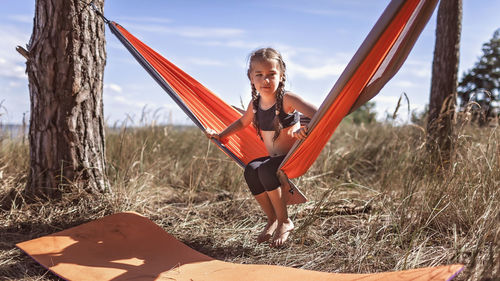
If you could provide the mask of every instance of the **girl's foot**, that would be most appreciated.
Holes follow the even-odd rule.
[[[278,223],[278,225],[274,234],[273,239],[271,246],[274,247],[279,247],[283,246],[292,230],[294,229],[294,225],[292,221],[289,219],[283,223]]]
[[[268,222],[263,231],[258,235],[257,240],[258,243],[262,243],[268,241],[273,235],[277,227],[278,223],[277,219],[273,221],[268,221]]]

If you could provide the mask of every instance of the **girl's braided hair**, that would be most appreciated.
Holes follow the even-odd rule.
[[[279,52],[272,48],[261,48],[251,53],[249,60],[249,67],[247,73],[248,78],[250,78],[252,63],[256,61],[269,60],[276,60],[280,69],[279,69],[282,76],[278,85],[276,92],[276,106],[275,117],[273,121],[273,125],[275,133],[273,137],[274,142],[279,136],[283,126],[278,116],[282,109],[283,105],[283,99],[285,92],[285,85],[286,75],[285,77],[286,66],[284,60]],[[253,120],[253,124],[257,131],[258,136],[262,139],[260,127],[257,117],[256,113],[259,105],[260,95],[257,91],[254,85],[252,83],[252,100],[254,116]]]

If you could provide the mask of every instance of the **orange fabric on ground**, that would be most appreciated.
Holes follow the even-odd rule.
[[[243,281],[278,280],[287,281],[320,280],[352,281],[357,280],[370,281],[374,280],[397,281],[413,280],[411,281],[449,280],[462,269],[463,265],[451,265],[417,269],[405,271],[370,274],[348,274],[330,273],[279,266],[265,265],[236,264],[217,260],[194,250],[177,240],[147,218],[135,213],[119,213],[107,217],[53,234],[17,244],[20,248],[42,265],[57,275],[67,280],[156,280],[231,281],[236,280]]]

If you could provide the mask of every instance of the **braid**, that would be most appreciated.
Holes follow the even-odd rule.
[[[283,126],[280,120],[279,115],[280,113],[283,109],[283,100],[285,92],[284,85],[284,81],[281,81],[278,86],[277,90],[276,91],[276,106],[275,117],[273,121],[274,128],[275,132],[273,137],[273,141],[274,141],[279,137],[280,133],[283,128]]]
[[[257,111],[259,104],[260,96],[257,91],[254,85],[253,84],[251,85],[252,89],[252,101],[254,117],[253,120],[253,124],[256,130],[257,130],[257,134],[260,138],[263,141],[261,133],[260,126],[257,116]]]
[[[281,54],[273,48],[263,48],[254,51],[249,58],[249,67],[247,71],[247,76],[251,81],[252,62],[259,60],[272,60],[274,59],[278,61],[279,65],[280,72],[282,76],[277,88],[276,93],[276,114],[273,120],[273,125],[275,132],[273,139],[274,142],[278,138],[283,127],[280,120],[279,115],[283,108],[283,100],[285,92],[285,77],[286,67],[285,63],[282,58]],[[253,124],[257,131],[258,136],[263,140],[262,136],[259,122],[257,118],[257,110],[259,105],[260,95],[252,83],[252,101],[254,116],[253,120]]]

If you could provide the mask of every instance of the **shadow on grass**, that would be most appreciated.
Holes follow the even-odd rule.
[[[224,245],[223,247],[215,246],[213,239],[209,237],[205,237],[205,238],[183,241],[184,244],[195,250],[211,257],[222,261],[248,255],[252,253],[254,249],[249,247],[245,247],[241,245]]]

